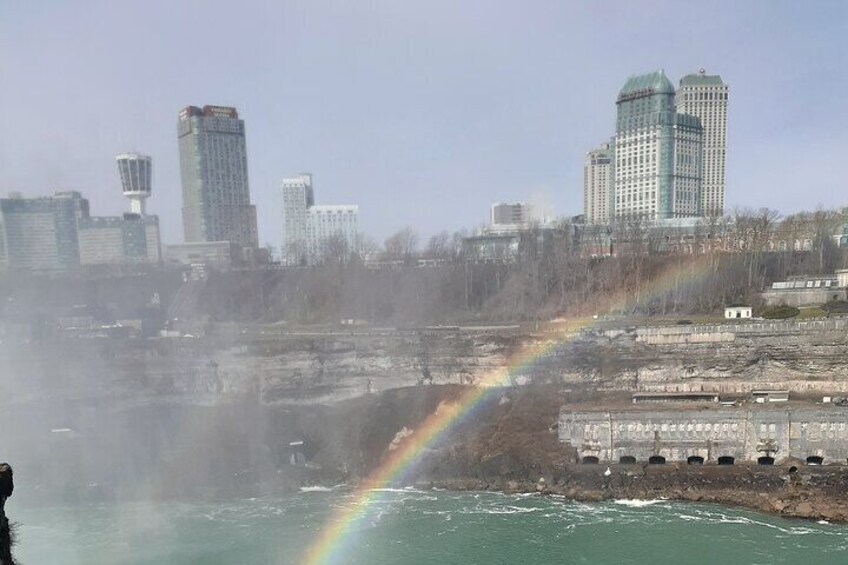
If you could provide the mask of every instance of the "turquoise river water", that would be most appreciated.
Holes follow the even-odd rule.
[[[723,507],[658,501],[647,502],[625,501],[595,504],[574,503],[555,497],[400,489],[380,491],[366,519],[350,532],[348,549],[338,563],[363,564],[644,564],[848,564],[848,526],[788,520]],[[352,494],[341,488],[333,490],[316,489],[285,496],[196,503],[156,502],[62,506],[25,506],[25,500],[10,498],[6,511],[19,525],[18,559],[25,565],[56,564],[229,564],[264,564],[297,563],[302,552],[328,518],[333,508],[353,503]]]

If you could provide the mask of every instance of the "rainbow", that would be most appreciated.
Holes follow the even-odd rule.
[[[325,526],[303,554],[302,562],[310,565],[341,563],[355,539],[354,533],[369,514],[384,488],[394,485],[402,485],[427,450],[441,441],[454,429],[471,418],[477,408],[501,387],[511,384],[512,377],[530,370],[535,363],[553,350],[578,334],[577,330],[592,325],[589,319],[570,324],[553,339],[527,346],[511,357],[506,364],[485,375],[480,383],[463,391],[457,400],[449,404],[442,403],[398,448],[390,452],[377,468],[360,483],[352,501],[334,512]],[[650,299],[681,285],[696,283],[712,266],[709,256],[700,256],[695,259],[680,263],[664,270],[647,285],[648,290],[642,298]],[[624,307],[633,296],[620,295],[611,299],[605,309],[613,310]]]

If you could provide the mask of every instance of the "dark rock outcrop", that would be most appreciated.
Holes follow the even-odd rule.
[[[6,463],[0,463],[0,565],[14,565],[11,553],[12,539],[10,525],[7,517],[5,513],[5,503],[7,498],[12,495],[14,489],[13,478],[13,472],[11,466]]]

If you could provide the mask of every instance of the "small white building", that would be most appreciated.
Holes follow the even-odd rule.
[[[789,401],[789,391],[783,390],[755,390],[751,392],[752,398],[755,403],[764,403],[787,402]]]
[[[750,319],[752,316],[752,307],[748,306],[736,305],[725,307],[724,317],[727,319]]]

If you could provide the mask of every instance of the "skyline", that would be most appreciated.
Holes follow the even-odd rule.
[[[21,86],[0,91],[0,128],[5,134],[0,150],[0,194],[18,191],[35,197],[66,189],[79,190],[107,214],[125,210],[113,157],[128,150],[150,154],[154,160],[153,195],[148,210],[162,219],[163,241],[182,242],[179,164],[175,123],[179,109],[196,100],[237,107],[246,127],[250,190],[259,215],[260,244],[281,244],[282,178],[311,170],[322,202],[353,202],[361,206],[363,231],[379,240],[408,224],[426,239],[431,233],[483,225],[492,201],[549,201],[559,217],[582,213],[582,172],[585,152],[606,139],[614,121],[614,97],[629,76],[664,68],[673,82],[703,67],[732,86],[727,174],[727,209],[766,204],[786,214],[817,205],[842,206],[845,173],[832,166],[848,143],[840,96],[845,79],[838,75],[847,55],[832,49],[846,29],[843,5],[812,11],[788,4],[722,4],[706,15],[694,6],[675,11],[675,25],[655,34],[639,34],[655,13],[673,9],[678,3],[563,7],[534,3],[527,9],[502,2],[499,10],[485,10],[482,2],[451,8],[444,2],[409,8],[378,2],[365,9],[332,2],[276,5],[253,2],[227,23],[229,33],[200,33],[219,28],[224,2],[151,3],[142,10],[95,0],[85,14],[62,2],[48,8],[23,5],[0,7],[0,81]],[[79,42],[78,57],[61,47],[72,41]],[[132,12],[134,28],[118,25]]]

